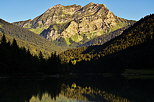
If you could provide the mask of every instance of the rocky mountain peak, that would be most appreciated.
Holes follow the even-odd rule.
[[[63,5],[59,4],[54,6],[52,7],[54,8],[63,7]]]
[[[53,9],[58,9],[64,7],[63,5],[59,4],[56,5],[50,8],[45,12],[47,12]]]
[[[91,2],[92,3],[90,3],[83,7],[91,7],[91,8],[96,6],[99,7],[97,6],[102,7],[106,6],[105,7],[107,6],[104,4],[99,4]]]
[[[97,5],[96,3],[92,2],[90,2],[90,3],[85,6]]]
[[[59,41],[60,38],[61,40],[69,45],[73,43],[82,43],[96,37],[110,32],[118,29],[125,26],[129,25],[129,21],[118,17],[113,14],[104,4],[100,4],[90,3],[86,5],[85,6],[75,5],[64,6],[59,4],[50,8],[44,13],[40,16],[39,16],[34,19],[30,21],[18,22],[14,24],[27,28],[36,33],[41,35],[46,38],[55,41]]]

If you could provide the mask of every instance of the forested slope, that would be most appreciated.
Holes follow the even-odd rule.
[[[64,48],[59,47],[47,40],[38,35],[37,35],[34,33],[24,28],[17,26],[13,24],[11,24],[1,19],[0,20],[0,36],[2,36],[2,34],[5,34],[8,40],[12,41],[13,37],[14,38],[16,39],[19,46],[21,47],[25,47],[25,48],[30,50],[30,52],[34,54],[38,54],[41,50],[44,54],[45,55],[47,55],[52,52],[56,51],[58,52],[63,50]]]

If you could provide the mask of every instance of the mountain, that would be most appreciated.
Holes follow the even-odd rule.
[[[64,48],[59,47],[47,40],[39,35],[37,35],[34,33],[26,29],[13,24],[7,22],[1,19],[0,20],[0,36],[1,38],[3,34],[5,34],[7,39],[8,39],[8,41],[12,42],[14,38],[18,41],[17,42],[20,47],[24,47],[28,50],[29,49],[32,54],[38,54],[41,50],[45,56],[46,54],[46,56],[51,54],[51,52],[56,52],[54,51],[58,52],[62,51]]]
[[[109,66],[109,64],[111,68],[116,62],[116,65],[123,65],[130,66],[134,67],[135,66],[140,65],[140,67],[146,67],[150,68],[152,66],[153,68],[153,63],[152,63],[154,56],[154,52],[153,54],[154,48],[153,46],[154,42],[154,13],[143,18],[137,22],[132,26],[127,29],[119,36],[109,41],[102,45],[95,46],[83,47],[68,50],[62,53],[61,54],[62,58],[64,58],[63,60],[66,62],[72,61],[74,63],[79,62],[85,60],[85,61],[89,61],[93,59],[98,59],[103,58],[107,60],[105,61],[103,62],[105,63]],[[103,61],[101,59],[100,63],[102,63]],[[111,64],[112,61],[114,64]]]
[[[59,45],[65,46],[64,45],[76,46],[80,44],[82,44],[94,38],[99,36],[113,31],[131,24],[135,22],[133,21],[124,19],[116,16],[103,4],[100,4],[90,3],[85,6],[76,5],[64,6],[59,4],[50,8],[45,12],[41,15],[37,17],[32,20],[23,21],[13,23],[15,24],[22,27],[29,29],[29,30],[35,32],[33,33],[39,34],[45,38],[50,40]]]

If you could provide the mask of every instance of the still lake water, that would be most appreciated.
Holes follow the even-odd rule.
[[[113,78],[106,78],[99,76],[81,76],[83,77],[61,78],[6,78],[0,79],[0,102],[154,102],[154,80],[152,79],[133,79]]]

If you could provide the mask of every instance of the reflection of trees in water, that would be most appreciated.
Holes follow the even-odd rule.
[[[36,96],[43,97],[41,96],[45,93],[49,93],[50,97],[55,97],[59,94],[61,85],[63,81],[62,81],[59,79],[54,78],[52,79],[43,80],[33,79],[35,80],[31,79],[30,80],[28,79],[8,79],[0,80],[0,102],[28,102],[29,100],[33,95]]]
[[[41,97],[37,95],[38,96],[32,96],[32,97],[29,102],[60,102],[62,101],[64,102],[81,101],[79,102],[84,101],[82,102],[87,101],[102,101],[104,100],[106,102],[131,102],[131,101],[125,98],[118,96],[112,94],[104,91],[103,90],[95,89],[94,89],[90,87],[84,87],[76,86],[76,87],[63,84],[61,88],[61,92],[54,98],[52,97],[47,93],[42,94],[42,96]]]
[[[71,98],[69,98],[61,94],[60,94],[55,98],[51,97],[48,93],[44,93],[41,97],[37,96],[32,96],[32,98],[27,102],[78,102],[78,100]]]

